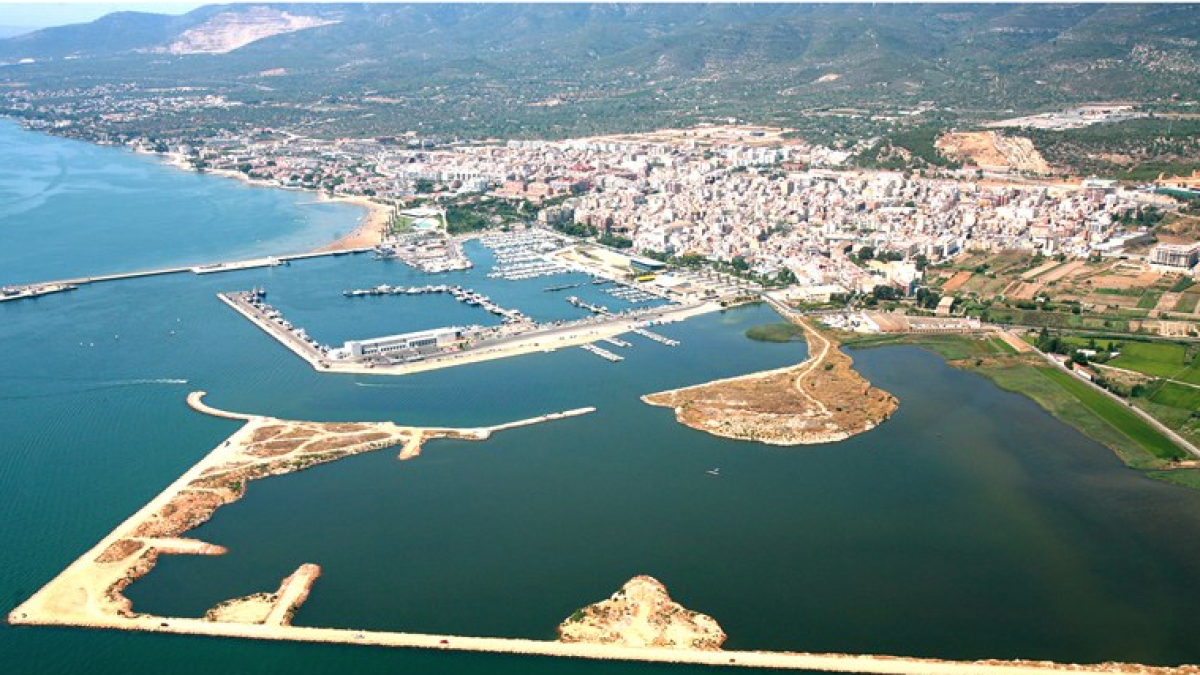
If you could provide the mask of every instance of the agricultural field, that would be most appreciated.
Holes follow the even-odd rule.
[[[997,254],[969,252],[954,263],[927,270],[927,284],[943,294],[958,297],[966,314],[989,322],[1067,330],[1088,330],[1184,337],[1200,334],[1200,316],[1194,312],[1200,304],[1200,288],[1189,277],[1146,269],[1140,263],[1123,260],[1059,260],[1022,251],[1008,251]]]
[[[1186,453],[1126,406],[1121,404],[1064,371],[1056,368],[1039,369],[1043,375],[1057,384],[1087,408],[1156,459],[1166,461],[1182,459],[1188,457]]]
[[[1191,387],[1169,382],[1163,382],[1156,392],[1149,397],[1153,402],[1187,411],[1195,411],[1200,412],[1200,388]]]
[[[1200,301],[1200,292],[1183,292],[1173,308],[1175,312],[1186,313],[1194,313]]]
[[[1173,343],[1159,342],[1139,342],[1127,341],[1121,346],[1121,355],[1111,361],[1108,365],[1164,378],[1190,381],[1184,376],[1190,373],[1193,377],[1200,378],[1200,372],[1194,372],[1200,364],[1195,363],[1196,347]]]

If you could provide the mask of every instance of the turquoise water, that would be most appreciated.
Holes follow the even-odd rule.
[[[311,193],[248,187],[231,179],[170,169],[158,158],[25,131],[10,120],[0,120],[0,285],[41,281],[306,251],[330,242],[353,228],[363,209],[342,203],[316,203]]]
[[[1146,479],[1030,402],[914,348],[889,348],[854,353],[861,372],[902,399],[900,412],[880,429],[839,444],[788,449],[717,439],[675,424],[670,410],[640,404],[642,393],[799,361],[805,346],[745,340],[745,328],[774,319],[765,308],[746,308],[655,329],[683,343],[674,349],[634,336],[619,365],[573,349],[400,378],[320,375],[215,299],[216,292],[263,286],[287,317],[328,342],[449,323],[484,321],[488,315],[443,297],[343,299],[342,289],[383,284],[462,283],[540,318],[574,318],[580,313],[543,287],[566,282],[563,276],[514,284],[485,279],[486,253],[473,247],[480,269],[428,278],[399,265],[355,256],[304,261],[285,267],[205,276],[181,275],[90,286],[71,293],[0,305],[0,494],[6,495],[0,539],[0,598],[19,603],[238,427],[236,423],[195,414],[183,403],[187,391],[204,388],[215,406],[292,418],[475,426],[585,405],[598,407],[594,415],[504,432],[485,442],[434,441],[416,461],[397,462],[391,449],[252,484],[247,494],[192,534],[230,548],[223,558],[169,557],[128,592],[138,610],[194,615],[225,598],[273,588],[301,562],[318,562],[324,571],[296,624],[547,638],[573,609],[606,596],[634,573],[657,575],[683,604],[715,616],[730,635],[729,647],[891,653],[952,658],[1013,657],[1070,661],[1127,660],[1167,664],[1200,661],[1191,623],[1200,593],[1190,574],[1200,568],[1200,494]],[[708,669],[195,638],[0,625],[0,656],[8,672],[287,672],[606,673],[714,672]],[[178,195],[180,210],[232,209],[218,187],[200,204]],[[97,220],[122,210],[125,196],[117,193],[90,206]],[[97,262],[82,256],[53,275],[28,266],[35,278],[76,275]],[[125,264],[153,266],[161,252],[131,253]],[[143,160],[115,150],[90,149],[114,162]],[[229,200],[265,192],[230,183]],[[580,287],[579,295],[619,306],[596,288]],[[172,170],[148,163],[147,175]]]

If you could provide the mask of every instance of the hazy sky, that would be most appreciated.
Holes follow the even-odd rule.
[[[14,2],[0,1],[0,26],[40,28],[52,26],[89,22],[106,14],[117,11],[139,11],[172,14],[182,14],[206,4],[215,4],[215,2],[194,2],[169,0],[157,2]],[[220,2],[229,0],[216,0]]]

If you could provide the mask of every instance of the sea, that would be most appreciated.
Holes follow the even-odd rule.
[[[326,344],[444,325],[487,324],[492,316],[442,295],[346,298],[343,290],[387,285],[459,284],[543,320],[579,318],[565,294],[619,309],[627,306],[579,274],[512,282],[487,278],[491,253],[472,242],[473,270],[431,275],[363,254],[311,259],[285,266],[199,276],[188,273],[87,285],[78,290],[0,305],[0,597],[6,614],[239,427],[237,423],[196,413],[184,404],[188,391],[204,390],[215,407],[286,418],[454,426],[488,425],[581,406],[596,406],[595,414],[501,432],[486,441],[432,440],[419,458],[401,463],[392,448],[249,484],[246,496],[188,534],[229,549],[220,557],[168,556],[127,591],[137,611],[195,617],[222,600],[271,589],[304,562],[324,570],[294,622],[298,625],[545,639],[577,608],[608,596],[635,574],[654,575],[683,606],[715,616],[735,649],[870,653],[958,659],[1046,659],[1068,662],[1128,661],[1164,665],[1200,662],[1194,619],[1200,603],[1200,493],[1148,479],[1028,400],[915,347],[851,351],[860,372],[901,401],[898,413],[876,430],[836,444],[785,448],[717,438],[677,424],[671,410],[642,404],[645,393],[798,362],[806,356],[805,344],[751,342],[744,331],[779,318],[762,305],[729,310],[653,329],[681,343],[674,348],[631,334],[618,364],[574,348],[401,377],[319,374],[219,301],[216,293],[261,287],[284,316]],[[6,122],[0,125],[0,285],[302,251],[352,229],[363,214],[355,207],[175,169],[152,157],[41,135]],[[712,673],[709,668],[0,625],[0,660],[6,673],[570,673]],[[581,282],[569,292],[545,288]]]

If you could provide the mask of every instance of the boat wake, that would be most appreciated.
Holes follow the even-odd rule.
[[[20,400],[48,398],[139,386],[152,385],[183,385],[188,383],[188,379],[170,378],[140,378],[136,379],[84,382],[83,386],[42,392],[0,396],[0,400]],[[23,379],[37,379],[35,378],[19,378]]]

